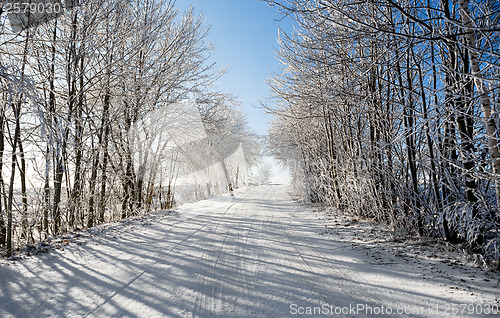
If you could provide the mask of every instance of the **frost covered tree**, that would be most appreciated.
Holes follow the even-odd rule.
[[[171,0],[138,1],[108,0],[90,0],[71,8],[48,22],[30,27],[22,31],[9,29],[6,17],[2,16],[0,50],[0,84],[2,97],[0,111],[0,243],[10,255],[16,247],[22,247],[61,233],[93,226],[100,223],[143,213],[157,207],[170,207],[165,203],[171,195],[161,196],[164,184],[151,182],[139,176],[132,157],[130,134],[131,127],[151,112],[190,98],[207,100],[210,105],[219,105],[208,111],[200,102],[200,111],[208,131],[213,130],[213,139],[217,140],[216,133],[233,130],[224,137],[242,146],[251,161],[255,144],[242,116],[232,107],[236,104],[228,95],[212,92],[213,83],[224,73],[208,61],[213,49],[205,39],[210,26],[192,9],[180,11]],[[162,202],[154,202],[153,197]]]
[[[296,21],[296,30],[292,33],[281,32],[277,54],[284,65],[283,73],[274,75],[270,81],[275,106],[270,109],[276,118],[270,133],[270,147],[275,155],[287,160],[295,174],[294,181],[309,200],[325,202],[364,217],[376,219],[421,235],[441,236],[454,243],[465,243],[473,252],[499,259],[498,247],[500,243],[498,202],[500,195],[498,188],[498,134],[499,48],[500,40],[499,32],[500,6],[496,1],[465,1],[451,0],[429,1],[320,1],[285,0],[268,2]]]

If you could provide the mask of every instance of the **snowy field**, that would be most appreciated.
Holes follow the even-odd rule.
[[[351,219],[342,215],[329,214],[291,201],[285,186],[269,185],[237,190],[234,197],[225,195],[179,207],[175,212],[162,212],[146,217],[105,226],[60,240],[57,248],[46,253],[14,261],[0,260],[0,317],[293,317],[308,316],[357,317],[481,317],[498,310],[500,294],[499,276],[470,266],[452,247],[442,244],[430,246],[421,242],[404,242],[392,240],[389,231],[382,226]]]

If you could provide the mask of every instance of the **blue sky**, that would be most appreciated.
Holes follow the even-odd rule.
[[[220,68],[228,67],[228,71],[219,81],[219,89],[236,95],[242,103],[251,129],[261,135],[265,134],[271,117],[260,108],[259,100],[264,100],[270,94],[265,82],[269,76],[270,72],[280,70],[281,64],[274,56],[274,50],[277,46],[278,25],[283,27],[285,22],[277,21],[280,16],[276,9],[268,6],[264,1],[256,0],[177,0],[177,5],[183,9],[195,4],[196,12],[202,15],[212,27],[207,39],[215,45],[215,53],[212,60]]]

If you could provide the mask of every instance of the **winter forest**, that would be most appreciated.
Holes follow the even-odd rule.
[[[326,204],[357,216],[382,222],[408,236],[431,236],[462,245],[488,263],[500,258],[500,151],[499,147],[500,69],[500,3],[490,0],[388,1],[318,1],[286,0],[266,2],[295,23],[293,32],[280,31],[276,55],[284,66],[283,72],[270,75],[269,84],[272,94],[265,103],[266,110],[275,117],[265,141],[266,151],[291,168],[294,190],[309,202]],[[66,9],[66,13],[14,30],[11,13],[2,16],[0,65],[2,102],[0,112],[0,244],[6,255],[52,236],[201,199],[247,184],[247,168],[257,162],[261,153],[259,137],[249,130],[236,96],[213,89],[213,84],[225,72],[206,62],[214,50],[206,40],[209,24],[192,10],[180,11],[174,1],[158,0],[151,1],[93,0]]]
[[[246,167],[259,157],[258,138],[248,129],[235,97],[227,93],[213,90],[212,85],[224,72],[207,63],[213,47],[204,40],[209,27],[202,17],[190,11],[184,12],[174,6],[174,1],[158,0],[151,1],[93,0],[86,2],[47,22],[15,30],[7,22],[10,15],[2,15],[0,54],[0,76],[2,100],[0,110],[0,245],[9,256],[15,249],[32,246],[48,237],[155,210],[171,208],[175,202],[187,202],[208,196],[245,182]]]
[[[0,0],[0,317],[282,317],[323,316],[346,317],[478,317],[500,313],[500,0],[26,0]]]
[[[295,32],[281,33],[277,55],[286,67],[283,73],[273,75],[269,82],[275,97],[268,107],[275,117],[269,133],[268,147],[273,154],[288,163],[292,169],[294,183],[310,201],[326,203],[364,218],[374,219],[400,229],[403,234],[435,237],[466,246],[468,251],[490,261],[500,258],[500,153],[499,149],[500,103],[500,2],[491,0],[318,1],[284,0],[270,2],[296,23]]]

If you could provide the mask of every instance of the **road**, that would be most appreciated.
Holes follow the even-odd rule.
[[[149,217],[107,227],[102,233],[77,240],[59,250],[13,262],[2,261],[0,268],[0,316],[5,317],[179,317],[295,317],[300,316],[363,317],[378,313],[382,317],[465,317],[480,316],[475,308],[468,312],[462,311],[466,305],[494,306],[495,291],[486,287],[473,291],[462,289],[450,290],[450,279],[421,277],[427,270],[419,263],[405,262],[389,255],[361,249],[335,234],[325,232],[325,222],[335,222],[341,231],[347,230],[335,220],[322,217],[320,212],[291,200],[285,186],[263,186],[238,190],[234,197],[223,196],[179,207],[176,214],[161,212]],[[462,313],[452,313],[452,308],[457,307]]]

